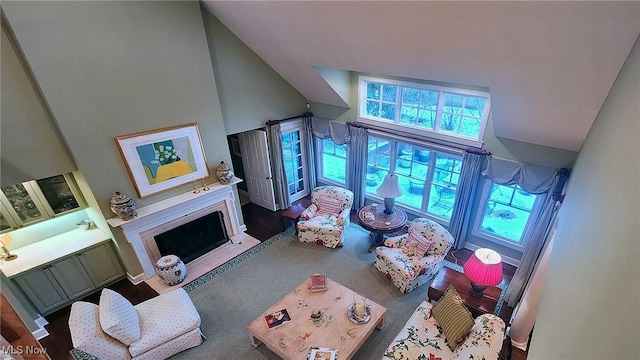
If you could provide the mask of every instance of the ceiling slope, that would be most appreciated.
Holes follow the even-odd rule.
[[[345,107],[345,101],[315,69],[327,68],[486,87],[490,89],[492,100],[492,114],[495,136],[572,151],[579,150],[620,69],[640,32],[640,2],[461,2],[259,1],[203,1],[208,10],[287,81],[310,101]]]

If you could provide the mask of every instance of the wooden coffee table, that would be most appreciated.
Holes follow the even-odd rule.
[[[358,211],[358,223],[365,229],[371,231],[374,235],[374,240],[368,251],[372,252],[375,247],[382,245],[384,242],[384,234],[394,232],[402,228],[405,224],[407,220],[407,215],[405,211],[396,206],[392,214],[384,214],[384,206],[380,205],[376,206],[366,205]],[[364,214],[368,212],[374,213],[374,220],[369,220],[365,219]]]
[[[310,347],[318,347],[337,348],[339,359],[350,359],[370,336],[375,328],[381,329],[384,325],[386,317],[386,308],[368,299],[371,316],[369,321],[363,324],[357,324],[351,321],[347,315],[347,308],[352,304],[357,293],[330,279],[327,279],[328,290],[319,292],[311,292],[308,288],[309,281],[307,279],[279,301],[264,312],[248,326],[248,332],[252,345],[256,347],[263,343],[272,351],[284,359],[293,359],[306,360],[309,352]],[[282,309],[286,309],[293,321],[276,328],[269,329],[263,316]],[[322,309],[323,315],[320,320],[313,320],[310,315],[313,308]]]
[[[495,309],[502,290],[496,287],[488,287],[484,290],[482,298],[475,298],[469,294],[470,282],[468,278],[462,273],[445,266],[443,266],[428,289],[427,299],[435,301],[439,300],[450,284],[454,287],[473,316],[476,317],[485,313],[493,313]]]

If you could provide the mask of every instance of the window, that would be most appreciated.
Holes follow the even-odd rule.
[[[295,201],[309,193],[307,189],[306,164],[303,142],[302,121],[293,121],[281,126],[282,137],[282,148],[284,164],[290,197],[290,201]]]
[[[533,225],[531,219],[535,219],[541,208],[540,204],[542,195],[529,194],[517,185],[499,185],[487,179],[482,198],[483,202],[480,207],[474,234],[490,240],[513,248],[520,249],[524,246],[523,241]]]
[[[330,137],[325,139],[317,139],[317,145],[319,158],[318,165],[318,178],[327,182],[334,183],[342,185],[346,185],[346,169],[347,149],[346,145],[336,145]]]
[[[449,221],[455,199],[458,180],[462,165],[462,160],[460,156],[443,150],[430,148],[425,146],[407,143],[402,141],[380,137],[370,136],[368,146],[368,165],[366,179],[366,193],[371,196],[378,197],[376,191],[389,171],[393,171],[398,177],[398,181],[403,193],[401,197],[395,199],[396,203],[418,211]]]
[[[417,133],[428,136],[465,145],[481,147],[490,108],[490,97],[488,92],[482,91],[432,85],[366,77],[360,77],[359,120],[366,123],[374,123],[380,126],[406,132]]]

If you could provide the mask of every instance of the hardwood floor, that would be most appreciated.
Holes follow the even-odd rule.
[[[50,335],[39,341],[46,350],[51,359],[73,360],[69,353],[72,347],[68,323],[70,305],[45,317],[49,324],[46,328]],[[279,215],[280,211],[272,212],[250,203],[242,206],[243,216],[247,227],[246,234],[262,242],[283,231],[283,226],[289,226],[290,222],[283,224]],[[150,298],[157,296],[157,292],[145,282],[135,285],[124,279],[108,287],[121,294],[135,305]],[[472,253],[469,249],[461,249],[447,255],[446,259],[462,266]],[[503,305],[500,316],[508,323],[513,309]],[[514,348],[512,360],[526,360],[526,352]],[[505,264],[504,273],[506,278],[511,279],[516,268]],[[100,291],[82,300],[98,304]],[[356,222],[355,210],[352,214],[352,221]]]

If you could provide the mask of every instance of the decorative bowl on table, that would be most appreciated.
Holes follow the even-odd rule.
[[[312,309],[310,316],[312,320],[318,320],[322,318],[323,314],[323,312],[319,309]]]

